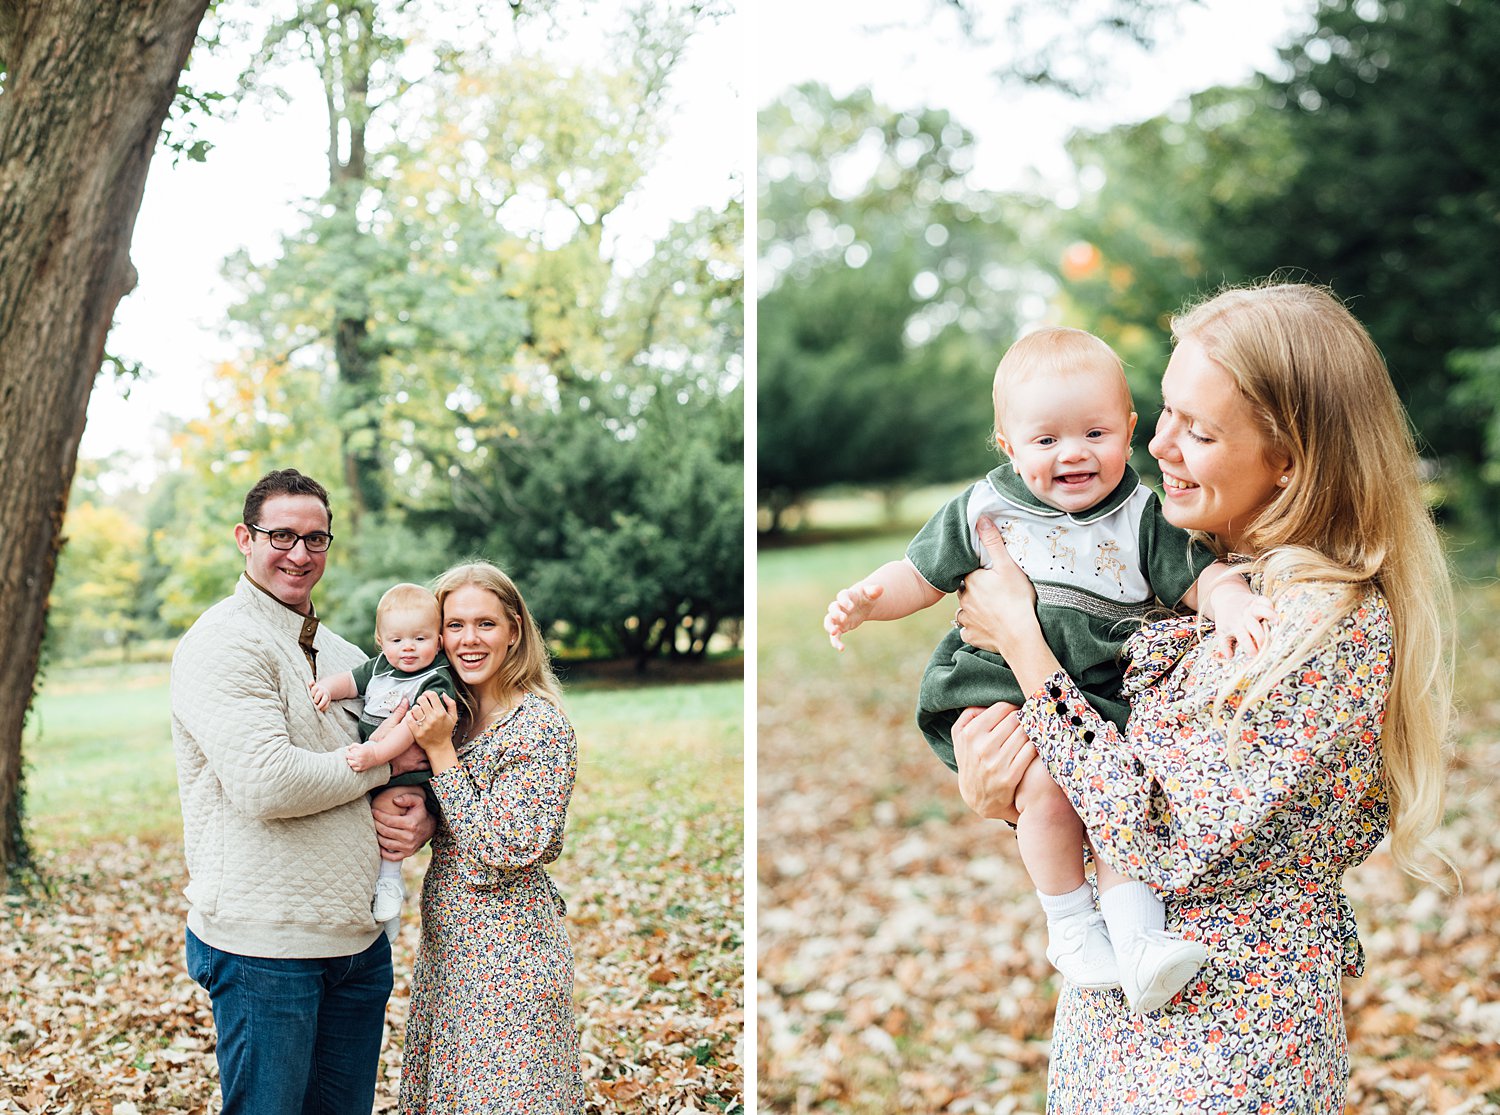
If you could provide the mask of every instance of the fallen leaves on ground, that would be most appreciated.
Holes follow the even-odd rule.
[[[866,624],[836,656],[816,631],[824,602],[836,583],[808,588],[788,576],[761,595],[758,756],[758,1099],[761,1112],[912,1112],[1037,1113],[1044,1111],[1047,1063],[1058,979],[1044,957],[1044,922],[1006,829],[968,813],[951,774],[933,758],[913,726],[910,706],[926,655],[951,612],[922,623]],[[1460,739],[1443,836],[1464,875],[1466,892],[1453,899],[1402,874],[1384,849],[1345,877],[1367,952],[1366,976],[1344,982],[1353,1067],[1347,1109],[1360,1115],[1475,1115],[1500,1113],[1500,786],[1500,645],[1466,654]],[[1481,606],[1489,617],[1500,614],[1500,599],[1492,590]]]
[[[0,1112],[30,1115],[141,1115],[219,1110],[213,1024],[207,996],[187,975],[184,966],[185,872],[180,844],[131,843],[48,854],[42,868],[55,887],[52,898],[8,898],[0,931]],[[683,817],[667,811],[631,836],[660,837],[656,847],[621,841],[605,821],[570,835],[567,853],[554,874],[570,905],[569,932],[577,960],[577,1001],[588,1112],[734,1112],[743,1110],[743,884],[741,819],[708,812]],[[396,987],[389,1004],[376,1112],[396,1112],[401,1047],[418,926],[413,898],[395,949]],[[418,884],[426,854],[408,863],[408,884]],[[717,855],[688,857],[685,848],[718,849]]]

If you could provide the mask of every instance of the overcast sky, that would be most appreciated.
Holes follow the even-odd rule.
[[[926,106],[949,110],[978,140],[975,183],[992,189],[1014,188],[1037,174],[1056,181],[1069,168],[1062,144],[1071,131],[1145,119],[1162,113],[1190,93],[1221,84],[1232,84],[1278,65],[1276,50],[1292,29],[1310,24],[1314,0],[1210,0],[1183,4],[1175,22],[1164,24],[1157,48],[1149,54],[1120,43],[1112,52],[1104,98],[1084,100],[1001,85],[992,74],[1008,50],[997,13],[1005,11],[1004,2],[978,0],[970,6],[992,18],[980,21],[978,42],[960,33],[952,8],[935,0],[838,0],[809,3],[804,0],[758,0],[756,9],[763,39],[776,45],[762,49],[756,63],[755,105],[765,105],[787,86],[810,80],[821,80],[841,96],[865,84],[892,110]],[[779,26],[796,26],[796,35],[773,34]]]

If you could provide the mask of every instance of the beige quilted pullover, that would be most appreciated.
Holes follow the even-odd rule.
[[[298,641],[306,619],[241,577],[234,594],[207,610],[178,643],[171,671],[172,730],[177,762],[188,870],[189,928],[208,945],[240,955],[289,958],[353,955],[369,946],[380,931],[369,910],[380,856],[365,793],[389,780],[388,764],[358,774],[349,769],[340,749],[357,741],[355,702],[336,703],[325,713],[318,713],[306,687],[314,675]],[[320,676],[351,669],[367,657],[361,650],[320,625],[313,637]]]

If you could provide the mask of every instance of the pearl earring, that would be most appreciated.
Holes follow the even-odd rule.
[[[1279,484],[1283,486],[1287,485],[1289,481],[1289,475],[1282,475],[1279,479]]]

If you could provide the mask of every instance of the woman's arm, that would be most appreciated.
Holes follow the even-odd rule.
[[[501,751],[488,753],[493,771],[473,771],[458,762],[450,742],[457,708],[447,707],[440,714],[426,703],[433,698],[424,694],[414,712],[423,709],[423,719],[413,730],[433,764],[434,776],[430,784],[461,855],[476,867],[505,874],[552,860],[560,843],[576,773],[576,739],[572,728],[561,712],[545,702],[527,701],[515,715],[520,738],[509,738]],[[446,747],[435,737],[443,733],[446,724]],[[443,697],[445,707],[453,704]]]
[[[402,722],[406,730],[410,732],[416,744],[426,755],[434,777],[459,764],[453,740],[458,721],[457,703],[449,695],[428,691],[419,695]]]
[[[390,777],[429,767],[429,763],[423,751],[418,747],[406,722],[409,704],[404,698],[363,744],[350,746],[345,751],[349,766],[356,771],[366,770],[382,763],[390,763]]]
[[[1033,691],[1022,711],[1021,723],[1083,819],[1096,849],[1120,871],[1164,889],[1181,888],[1221,863],[1291,803],[1317,797],[1322,814],[1371,808],[1367,798],[1380,796],[1379,736],[1390,669],[1390,626],[1383,606],[1369,606],[1333,629],[1321,646],[1237,718],[1232,707],[1217,714],[1200,692],[1182,697],[1183,705],[1155,705],[1149,714],[1161,727],[1133,724],[1132,740],[1123,740],[1115,725],[1099,717],[1070,679],[1060,672]],[[1372,825],[1382,819],[1372,808]]]

